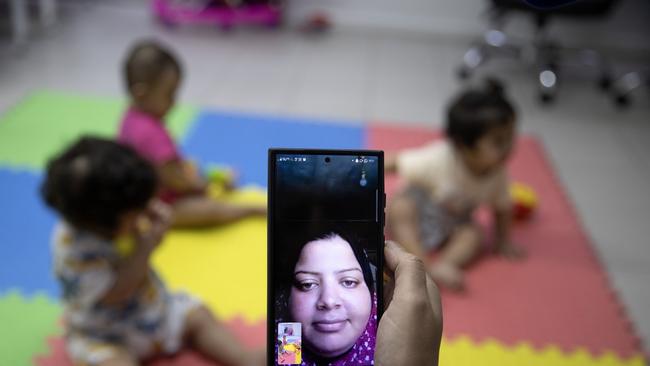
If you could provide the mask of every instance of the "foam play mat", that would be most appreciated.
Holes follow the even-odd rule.
[[[526,248],[529,257],[521,262],[510,262],[492,257],[483,258],[467,272],[467,292],[460,294],[443,292],[444,318],[444,337],[441,353],[441,365],[566,365],[640,366],[646,364],[641,344],[603,269],[540,143],[532,137],[521,137],[509,169],[514,178],[532,187],[539,197],[539,205],[533,218],[514,227],[514,240]],[[38,191],[44,165],[49,157],[80,134],[91,133],[108,136],[115,133],[125,102],[97,97],[79,96],[47,91],[31,95],[0,118],[0,259],[0,365],[71,365],[64,351],[60,318],[59,290],[51,274],[49,239],[56,218],[40,202]],[[271,147],[372,148],[392,151],[425,143],[439,135],[433,130],[359,121],[329,121],[248,114],[180,107],[170,117],[170,127],[185,154],[202,164],[226,164],[236,169],[243,189],[228,198],[244,202],[265,203],[267,149]],[[249,219],[226,227],[194,231],[172,231],[155,254],[152,262],[170,288],[187,290],[197,295],[250,347],[263,347],[265,338],[266,284],[266,222],[261,219]],[[185,351],[174,358],[153,360],[152,365],[208,365],[207,361],[191,351]],[[387,189],[390,195],[399,184],[394,177],[387,177]]]

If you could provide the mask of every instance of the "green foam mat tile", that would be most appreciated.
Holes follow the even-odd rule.
[[[42,169],[49,158],[80,135],[86,133],[109,137],[115,136],[121,116],[127,106],[125,100],[59,93],[50,91],[40,91],[26,98],[8,111],[0,119],[0,165],[31,169]],[[196,109],[188,106],[177,106],[167,119],[169,128],[173,136],[180,141],[184,136],[196,113]]]
[[[57,302],[42,295],[36,295],[29,297],[24,297],[14,290],[0,295],[0,365],[15,366],[32,365],[32,360],[36,355],[48,352],[46,339],[61,332],[58,322],[63,308]]]

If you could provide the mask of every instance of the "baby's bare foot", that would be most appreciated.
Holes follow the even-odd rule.
[[[451,264],[441,261],[430,265],[428,272],[434,281],[435,282],[440,285],[454,291],[461,291],[464,287],[464,277],[461,269]]]

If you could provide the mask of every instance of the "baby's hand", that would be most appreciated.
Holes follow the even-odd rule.
[[[156,199],[154,199],[149,204],[145,211],[138,219],[136,226],[136,239],[138,243],[138,248],[150,252],[158,246],[169,227],[171,222],[171,210],[167,205]]]
[[[182,162],[185,178],[190,184],[192,188],[191,191],[195,194],[204,195],[207,191],[209,183],[201,174],[198,166],[193,162],[189,160],[186,160]]]
[[[496,250],[497,255],[499,255],[511,260],[516,260],[524,258],[526,254],[525,250],[520,246],[514,245],[509,242],[508,242],[497,245]]]
[[[190,160],[183,160],[182,163],[183,170],[186,175],[187,176],[193,178],[199,176],[200,176],[199,169],[197,165],[197,164]]]

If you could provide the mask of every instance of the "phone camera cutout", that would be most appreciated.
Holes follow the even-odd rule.
[[[326,157],[325,160],[326,163],[329,163],[331,161],[330,157]]]

